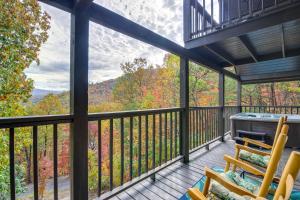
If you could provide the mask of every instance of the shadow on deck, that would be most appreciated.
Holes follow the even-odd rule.
[[[164,199],[173,200],[178,199],[203,176],[205,166],[211,167],[216,166],[225,167],[225,163],[223,157],[225,153],[229,155],[234,155],[234,140],[227,139],[224,143],[217,141],[210,145],[210,151],[203,148],[195,152],[190,155],[190,161],[187,165],[179,161],[156,174],[156,181],[153,181],[149,178],[143,181],[112,198],[116,200],[130,199],[147,200],[149,199],[154,200]],[[278,169],[278,174],[280,174],[292,150],[293,149],[286,149],[282,157],[280,165]],[[300,177],[298,177],[295,188],[300,189]]]

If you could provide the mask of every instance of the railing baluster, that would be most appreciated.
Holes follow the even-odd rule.
[[[110,190],[113,190],[113,120],[111,117],[110,122],[110,134],[109,149],[109,165],[110,171],[109,169],[110,175]]]
[[[9,131],[9,155],[10,173],[10,195],[12,200],[16,199],[15,188],[15,161],[14,148],[15,150],[14,139],[15,137],[14,128],[10,128]]]
[[[100,129],[102,129],[101,124],[101,120],[98,120],[98,198],[101,194],[102,188],[102,141],[101,134],[102,130]]]
[[[54,200],[58,200],[58,179],[57,181],[58,173],[58,157],[57,152],[58,154],[57,142],[57,138],[58,138],[57,134],[58,130],[57,124],[53,124],[53,166],[54,174],[53,172],[54,184]]]
[[[172,143],[173,137],[173,115],[171,111],[170,113],[170,160],[172,160],[173,155],[172,157],[173,149],[173,141]]]
[[[200,144],[204,144],[205,143],[205,139],[204,126],[204,118],[205,120],[204,115],[204,111],[205,110],[201,109],[201,134],[202,140],[201,138],[202,143]]]
[[[165,152],[165,160],[163,161],[167,162],[167,113],[165,113],[164,119],[165,121],[164,126],[165,130],[164,133],[165,131],[164,136],[164,141],[165,145],[164,143],[165,149],[164,148]]]
[[[189,131],[188,135],[189,139],[189,149],[193,149],[191,148],[192,146],[192,119],[191,115],[192,117],[191,110],[190,108],[188,113],[189,117]]]
[[[211,27],[213,30],[214,24],[214,19],[213,21],[214,11],[214,6],[213,8],[214,3],[213,0],[211,0]]]
[[[159,117],[159,165],[161,165],[162,161],[162,115],[160,112]]]
[[[149,139],[149,135],[148,120],[148,116],[146,113],[145,120],[145,128],[146,136],[145,141],[146,145],[145,146],[146,150],[145,161],[145,169],[147,173],[148,171],[148,147],[149,149],[148,145]]]
[[[196,133],[195,129],[196,131],[195,126],[196,125],[195,118],[195,110],[192,110],[192,126],[193,130],[192,128],[193,132],[193,148],[197,147],[196,146]]]
[[[196,113],[196,130],[197,142],[197,146],[199,146],[199,142],[200,144],[199,139],[199,111],[197,108]]]
[[[178,148],[177,150],[178,146],[177,138],[178,130],[178,115],[177,117],[178,113],[176,111],[175,114],[175,157],[179,156],[178,155]]]
[[[153,114],[153,118],[152,131],[152,169],[154,169],[156,165],[155,154],[156,153],[155,150],[155,135],[156,131],[155,128],[156,130],[155,122],[156,124],[155,118],[155,114]]]
[[[133,117],[130,117],[130,180],[132,180],[133,174]]]
[[[124,118],[121,118],[120,121],[121,138],[121,146],[120,144],[121,148],[121,167],[120,172],[121,170],[120,182],[122,186],[124,182]]]
[[[203,11],[202,20],[203,30],[202,28],[203,32],[204,33],[205,33],[206,27],[206,23],[205,19],[206,21],[205,16],[205,0],[203,0]]]
[[[38,133],[37,126],[33,126],[33,160],[34,182],[34,199],[37,200],[39,199],[38,188],[39,183],[38,182]]]
[[[138,174],[140,177],[141,173],[141,169],[142,167],[141,162],[142,152],[141,154],[142,150],[142,144],[141,146],[142,142],[142,127],[141,122],[142,124],[141,116],[138,116],[138,147],[139,145],[138,150],[139,148],[138,157]]]

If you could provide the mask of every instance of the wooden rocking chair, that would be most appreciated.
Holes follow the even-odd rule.
[[[262,182],[257,188],[257,193],[254,193],[245,188],[240,186],[233,182],[228,180],[228,178],[208,168],[205,168],[206,181],[205,182],[203,192],[200,192],[198,189],[192,188],[188,190],[189,195],[194,199],[207,199],[206,197],[209,193],[211,194],[213,192],[209,192],[209,188],[212,187],[212,184],[222,187],[227,191],[226,195],[238,195],[242,197],[245,196],[250,197],[254,199],[260,197],[266,197],[269,192],[269,188],[272,182],[276,172],[280,159],[282,153],[284,149],[287,139],[288,125],[283,125],[282,131],[279,135],[272,154],[271,155],[270,163],[267,168],[266,172],[263,172],[252,166],[246,163],[239,160],[233,158],[227,155],[223,156],[226,162],[226,166],[224,172],[228,173],[232,164],[233,168],[237,167],[246,171],[258,177],[262,177]],[[235,169],[231,170],[234,171]]]

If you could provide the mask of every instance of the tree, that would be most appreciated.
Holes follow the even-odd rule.
[[[10,0],[6,1],[2,0],[0,2],[0,89],[0,117],[5,117],[26,115],[23,103],[27,101],[31,94],[31,91],[33,87],[33,81],[27,78],[24,72],[25,68],[26,70],[34,60],[39,64],[38,55],[41,45],[47,40],[48,36],[47,32],[50,27],[49,19],[50,19],[49,15],[41,10],[41,8],[36,0],[28,0],[24,1],[18,0]],[[27,139],[30,138],[30,132],[25,129],[16,130],[15,146],[17,147],[14,153],[18,154],[22,152],[22,147],[23,147],[29,144]],[[0,172],[0,177],[9,177],[8,170],[9,165],[8,148],[0,148],[1,153]],[[21,187],[23,169],[16,164],[16,185],[17,193],[23,190],[19,187]],[[6,197],[9,195],[9,178],[5,178],[4,182],[0,181],[4,187],[0,187],[0,195]],[[7,147],[8,135],[6,131],[0,130],[0,147]]]

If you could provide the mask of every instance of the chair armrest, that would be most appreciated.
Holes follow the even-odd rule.
[[[224,160],[228,163],[233,164],[233,165],[243,169],[248,172],[254,175],[263,177],[265,174],[265,173],[246,163],[242,161],[236,159],[230,156],[225,154],[224,156]]]
[[[239,195],[245,195],[249,196],[253,198],[256,198],[256,196],[249,191],[248,191],[245,189],[232,183],[224,178],[216,172],[206,167],[205,168],[205,173],[207,177],[208,178],[212,179],[216,181],[223,186],[232,192],[233,192]]]
[[[197,188],[189,188],[188,191],[188,193],[192,200],[204,200],[208,199],[202,194],[204,193],[200,192]]]
[[[246,144],[250,144],[249,143],[257,146],[260,147],[264,148],[269,150],[272,149],[272,146],[264,143],[260,141],[256,140],[255,140],[248,138],[243,137],[242,139]]]
[[[250,148],[250,147],[238,144],[235,145],[236,149],[248,151],[248,152],[256,154],[263,156],[270,156],[270,154],[271,153],[262,151],[252,148]]]

